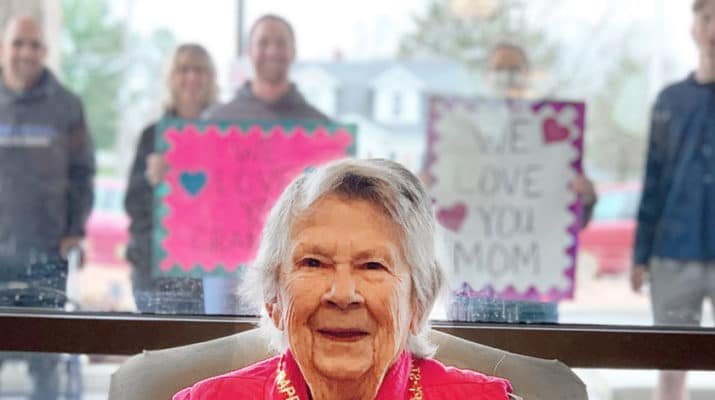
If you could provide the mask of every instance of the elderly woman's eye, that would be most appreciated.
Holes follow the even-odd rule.
[[[378,262],[368,262],[364,264],[363,264],[365,269],[372,270],[376,270],[385,269],[385,266],[382,264]]]
[[[314,258],[305,258],[300,261],[300,266],[315,268],[320,267],[322,263],[318,260]]]

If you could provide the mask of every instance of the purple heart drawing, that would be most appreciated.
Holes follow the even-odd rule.
[[[542,131],[545,143],[549,144],[561,142],[567,140],[570,136],[568,128],[560,125],[554,118],[548,118],[543,122],[542,127]]]
[[[440,208],[437,212],[437,220],[446,228],[455,232],[459,232],[467,216],[467,206],[461,202],[447,208]]]

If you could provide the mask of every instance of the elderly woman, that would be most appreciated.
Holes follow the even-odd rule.
[[[267,313],[262,322],[280,355],[246,368],[200,382],[176,394],[173,399],[304,399],[325,400],[348,399],[451,399],[473,398],[485,400],[510,398],[511,386],[506,380],[486,376],[476,372],[446,367],[430,357],[435,349],[426,339],[428,315],[445,278],[435,259],[434,226],[429,199],[418,179],[399,164],[384,160],[342,160],[298,177],[286,189],[269,214],[256,260],[246,277],[247,297],[263,305]]]

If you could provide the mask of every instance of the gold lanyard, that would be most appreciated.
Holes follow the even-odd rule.
[[[283,355],[278,362],[276,380],[276,386],[279,393],[283,396],[283,400],[300,400],[298,393],[292,383],[287,377],[285,369],[285,363]],[[410,400],[423,400],[423,395],[422,388],[420,384],[421,378],[421,371],[419,367],[415,365],[414,359],[413,359],[408,379],[410,383],[408,391],[411,395]]]

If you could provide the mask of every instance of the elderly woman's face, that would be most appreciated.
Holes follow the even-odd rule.
[[[313,371],[329,379],[355,379],[364,377],[366,373],[383,374],[405,347],[409,331],[417,320],[412,311],[410,268],[406,265],[401,249],[401,229],[378,208],[369,202],[360,200],[344,200],[336,196],[326,196],[311,207],[308,213],[294,223],[291,230],[292,251],[282,270],[280,282],[282,288],[277,302],[268,306],[274,321],[280,329],[287,329],[290,347],[304,373]]]

